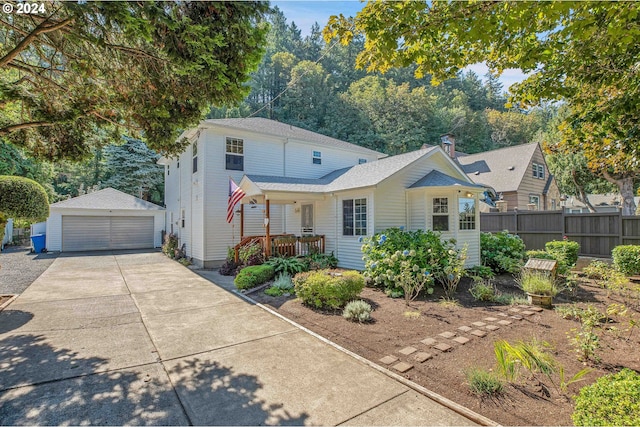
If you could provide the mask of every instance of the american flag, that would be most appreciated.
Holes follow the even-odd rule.
[[[234,179],[229,178],[229,195],[227,211],[227,223],[231,223],[233,221],[234,213],[234,208],[237,203],[245,196],[245,192],[232,180]]]

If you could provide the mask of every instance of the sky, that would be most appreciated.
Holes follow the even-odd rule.
[[[271,6],[276,6],[283,12],[289,23],[294,22],[300,28],[303,37],[309,34],[311,27],[317,21],[322,29],[325,26],[330,16],[342,14],[346,16],[354,16],[366,4],[357,0],[340,1],[336,0],[327,0],[323,1],[311,0],[280,0],[271,2]],[[526,76],[518,69],[506,69],[499,79],[505,90],[512,84],[523,80]],[[484,64],[480,63],[469,66],[464,70],[471,70],[481,77],[487,73],[488,69]]]

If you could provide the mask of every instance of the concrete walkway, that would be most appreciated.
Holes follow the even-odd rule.
[[[204,425],[473,425],[470,420],[418,393],[406,386],[207,280],[156,252],[114,254],[105,252],[88,255],[62,255],[15,301],[0,314],[0,424],[59,425],[105,424]]]

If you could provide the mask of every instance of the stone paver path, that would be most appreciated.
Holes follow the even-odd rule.
[[[529,317],[544,311],[542,307],[522,305],[518,306],[505,308],[505,312],[491,313],[492,315],[466,325],[455,328],[456,332],[448,331],[436,332],[433,337],[427,337],[419,342],[426,347],[440,350],[435,354],[446,354],[453,351],[458,347],[464,345],[474,339],[482,339],[492,332],[498,331],[503,327],[513,326],[517,327],[518,323],[513,321],[522,321],[524,316]],[[393,355],[384,356],[380,361],[385,365],[396,363],[392,368],[401,373],[407,372],[413,368],[415,363],[424,363],[433,358],[434,354],[424,351],[420,351],[420,345],[401,348],[398,353],[408,357],[406,362]],[[459,334],[469,335],[468,337]]]

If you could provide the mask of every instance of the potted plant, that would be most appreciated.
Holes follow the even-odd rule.
[[[551,309],[553,297],[558,294],[560,290],[552,276],[545,272],[528,269],[523,269],[517,281],[520,287],[527,295],[530,304],[537,305]]]

